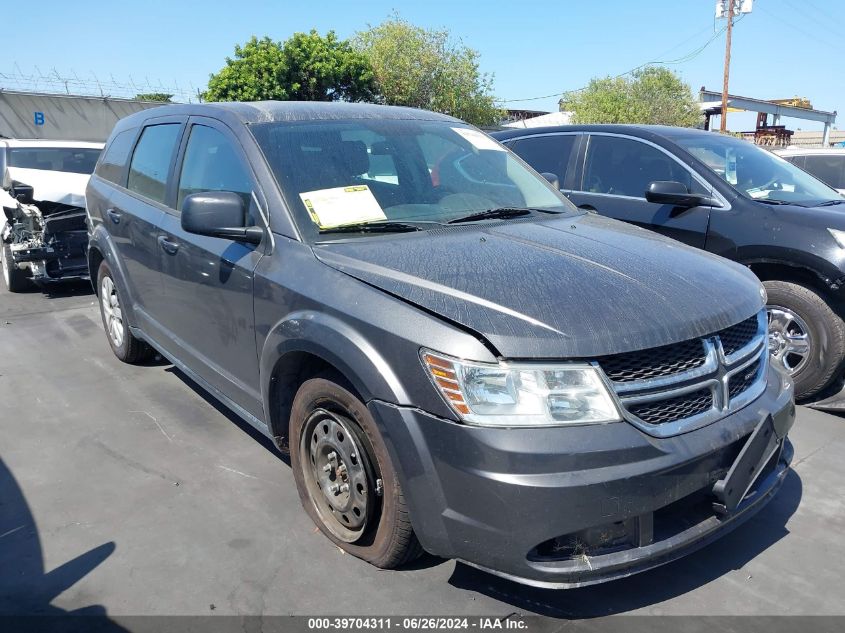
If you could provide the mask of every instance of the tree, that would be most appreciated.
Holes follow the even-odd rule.
[[[225,66],[216,74],[211,75],[207,90],[202,96],[207,101],[305,100],[310,101],[325,101],[344,100],[351,101],[372,100],[377,98],[373,73],[365,57],[353,48],[347,40],[338,40],[333,30],[324,37],[313,30],[309,33],[296,33],[284,43],[274,42],[268,37],[259,39],[253,36],[243,47],[236,45],[234,58],[227,58]]]
[[[142,93],[136,94],[135,100],[169,103],[173,102],[172,101],[173,94],[164,93],[158,92],[154,92],[150,93]]]
[[[494,106],[491,76],[479,72],[479,53],[453,40],[447,30],[429,30],[410,24],[395,14],[379,25],[357,34],[353,40],[353,46],[367,57],[374,73],[384,103],[422,108],[446,113],[477,125],[489,125],[497,123],[501,117],[501,111]]]
[[[686,127],[693,127],[701,123],[702,115],[689,85],[673,72],[665,68],[652,66],[636,71],[629,77],[593,78],[585,89],[568,93],[560,100],[560,110],[573,111],[573,121],[580,124],[603,123],[659,124]]]

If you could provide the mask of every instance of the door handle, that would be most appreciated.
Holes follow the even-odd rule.
[[[106,212],[108,216],[114,224],[119,224],[121,219],[121,213],[117,211],[113,208],[109,208]]]
[[[157,237],[157,242],[166,253],[170,255],[175,255],[179,249],[179,243],[168,240],[164,235]]]
[[[582,205],[578,205],[578,208],[586,211],[590,213],[597,213],[597,212],[596,208],[589,204],[584,204]]]

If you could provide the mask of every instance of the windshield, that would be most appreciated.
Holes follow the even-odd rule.
[[[826,200],[841,199],[840,194],[823,183],[780,157],[747,141],[715,133],[711,135],[699,134],[679,137],[674,140],[744,195],[758,200],[802,204],[811,204]]]
[[[91,175],[102,150],[94,148],[74,148],[70,147],[54,148],[36,147],[38,148],[8,148],[8,164],[12,167],[56,171]]]
[[[579,213],[563,196],[503,147],[476,129],[456,122],[413,120],[362,119],[358,120],[263,123],[250,126],[306,238],[344,226],[390,229],[401,223],[422,230],[455,220],[479,221],[491,217],[518,217],[516,210],[528,209],[555,212]],[[493,211],[484,218],[468,216]],[[344,231],[346,236],[355,235],[355,231]]]

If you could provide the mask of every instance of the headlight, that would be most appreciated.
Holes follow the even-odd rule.
[[[477,425],[502,427],[555,426],[574,424],[615,422],[621,419],[613,398],[595,367],[584,363],[570,363],[553,365],[520,363],[511,364],[501,363],[496,365],[460,360],[423,349],[420,357],[435,386],[452,409],[464,422]]]
[[[829,228],[827,229],[837,243],[839,247],[845,249],[845,231]]]

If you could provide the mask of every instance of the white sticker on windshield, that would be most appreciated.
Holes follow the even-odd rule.
[[[355,186],[341,187],[304,192],[299,194],[301,199],[312,219],[321,229],[332,228],[345,225],[387,219],[382,209],[367,185],[356,185]]]
[[[506,149],[491,138],[485,134],[475,129],[459,127],[453,127],[452,129],[478,149],[483,150],[506,151]]]

